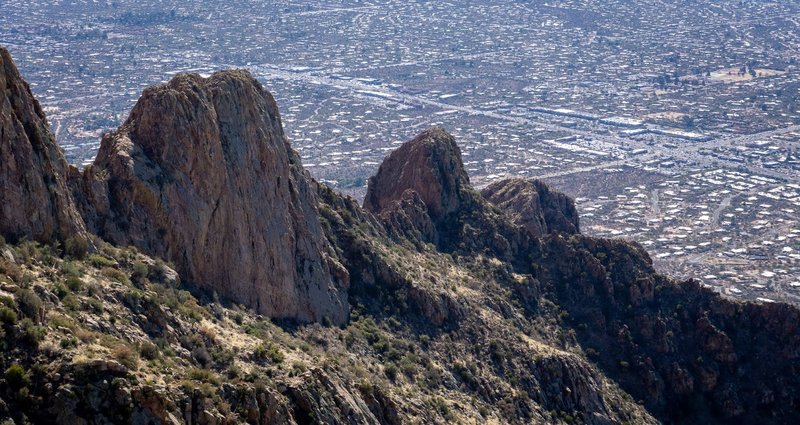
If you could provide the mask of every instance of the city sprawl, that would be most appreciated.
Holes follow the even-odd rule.
[[[367,180],[387,153],[427,126],[441,125],[456,136],[472,180],[478,187],[504,175],[541,178],[577,199],[584,234],[636,240],[649,251],[658,269],[684,278],[693,277],[727,295],[747,299],[800,302],[800,67],[800,3],[785,1],[575,1],[267,1],[5,1],[0,12],[0,42],[11,50],[47,114],[51,127],[71,164],[91,163],[104,133],[119,126],[145,87],[184,72],[210,73],[225,68],[247,68],[276,96],[288,135],[313,176],[357,198],[364,195]]]

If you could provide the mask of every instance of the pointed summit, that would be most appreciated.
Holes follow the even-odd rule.
[[[436,221],[453,212],[458,210],[465,196],[463,192],[470,187],[469,178],[464,169],[460,151],[453,137],[440,127],[434,127],[424,131],[389,155],[382,163],[376,175],[369,179],[367,192],[364,203],[364,208],[375,213],[380,213],[394,202],[403,199],[403,193],[410,189],[417,193],[426,206],[432,219]]]
[[[171,260],[186,281],[274,318],[287,318],[305,322],[329,319],[338,324],[346,320],[349,308],[346,295],[349,278],[323,233],[318,216],[314,185],[285,137],[278,109],[273,97],[247,71],[223,71],[206,78],[196,75],[178,75],[171,82],[146,89],[123,126],[103,139],[95,164],[86,171],[82,179],[83,209],[91,228],[100,236],[117,245],[134,245],[146,253]]]
[[[65,240],[72,237],[87,239],[84,223],[75,207],[66,183],[68,166],[50,130],[41,107],[33,95],[28,84],[24,81],[7,50],[0,45],[0,235],[9,240],[34,240],[45,243]]]

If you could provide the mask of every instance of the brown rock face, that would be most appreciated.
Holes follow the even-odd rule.
[[[74,237],[87,238],[84,224],[73,202],[66,183],[67,164],[48,126],[43,111],[16,67],[8,51],[0,46],[0,235],[14,241],[24,239],[36,240],[45,243]]]
[[[390,234],[395,237],[405,238],[420,245],[424,242],[438,244],[438,235],[437,230],[428,212],[427,206],[421,199],[418,193],[411,189],[407,189],[401,196],[401,198],[389,204],[379,215],[380,219],[384,222],[385,226]]]
[[[349,277],[323,235],[318,216],[315,183],[307,176],[284,134],[277,106],[272,96],[245,71],[225,71],[206,79],[196,75],[180,75],[168,83],[147,89],[121,128],[104,138],[95,164],[73,182],[83,197],[82,209],[92,230],[115,245],[134,245],[147,253],[173,261],[182,277],[194,285],[211,290],[274,318],[289,318],[305,322],[329,319],[338,324],[346,320],[349,309],[346,294]]]
[[[460,151],[453,137],[441,128],[431,128],[405,143],[385,158],[376,175],[369,179],[364,207],[378,216],[392,237],[396,239],[406,239],[419,247],[424,243],[434,244],[440,251],[470,254],[481,252],[489,252],[496,257],[516,263],[521,257],[517,255],[526,251],[530,237],[518,226],[512,223],[496,208],[489,204],[471,185],[463,165]]]
[[[579,233],[579,223],[578,214],[572,199],[561,193],[552,190],[542,181],[516,178],[511,178],[495,182],[481,191],[482,196],[492,204],[505,211],[509,216],[512,222],[525,228],[534,236],[538,237],[551,233],[559,232],[573,234]]]
[[[429,215],[435,221],[458,209],[463,199],[462,191],[470,186],[469,179],[463,167],[460,151],[453,137],[441,128],[432,128],[423,132],[390,154],[382,163],[376,175],[369,179],[367,192],[364,203],[366,209],[379,214],[394,202],[402,199],[405,191],[410,189],[416,192],[427,207]]]

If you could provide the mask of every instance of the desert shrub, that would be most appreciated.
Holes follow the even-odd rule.
[[[80,308],[80,302],[78,298],[73,294],[67,294],[61,301],[64,308],[70,311],[78,311]]]
[[[177,355],[176,351],[172,347],[169,342],[165,338],[161,337],[156,339],[155,343],[162,355],[169,357],[173,357]]]
[[[454,370],[459,377],[470,387],[474,387],[478,384],[478,380],[475,375],[478,369],[472,364],[467,365],[461,362],[455,362],[453,366]]]
[[[64,285],[60,283],[56,283],[53,287],[53,293],[60,299],[62,299],[72,292]]]
[[[131,280],[134,284],[138,285],[142,285],[149,274],[149,268],[145,263],[137,261],[132,266],[133,270],[131,276]]]
[[[78,278],[84,276],[84,270],[80,263],[73,261],[64,261],[61,266],[61,272],[65,275],[69,277],[76,277]]]
[[[384,368],[384,372],[385,374],[389,379],[393,381],[397,379],[398,374],[399,370],[396,364],[392,363],[388,363]]]
[[[39,323],[43,318],[44,309],[42,300],[30,289],[25,288],[17,291],[15,295],[16,295],[17,306],[20,312],[25,316]]]
[[[195,346],[191,351],[192,358],[200,365],[205,368],[211,366],[213,359],[207,349],[204,345]]]
[[[78,343],[78,339],[74,337],[70,337],[66,338],[63,338],[60,342],[60,347],[63,349],[67,349],[77,347]]]
[[[12,262],[10,262],[4,258],[0,257],[0,273],[5,274],[9,278],[15,282],[19,283],[22,279],[23,275],[23,271],[19,266]]]
[[[188,377],[193,380],[211,384],[217,386],[221,385],[221,381],[219,377],[213,372],[205,369],[194,368],[189,370]]]
[[[51,313],[51,315],[48,320],[49,325],[55,328],[64,328],[73,331],[78,328],[72,318],[59,314],[55,314]]]
[[[419,337],[419,339],[421,344],[425,347],[427,347],[430,343],[430,336],[424,334]]]
[[[117,268],[111,267],[103,268],[101,272],[104,276],[123,284],[129,285],[130,281],[126,273],[121,270]]]
[[[14,326],[17,322],[17,316],[16,311],[8,307],[4,306],[0,308],[0,322],[8,326]]]
[[[67,239],[64,244],[64,253],[69,257],[77,259],[83,259],[86,257],[89,247],[88,241],[82,238],[73,236]]]
[[[401,359],[398,364],[400,369],[404,374],[410,378],[413,378],[416,374],[418,370],[418,365],[419,359],[416,354],[408,354]]]
[[[26,370],[20,365],[15,363],[10,366],[4,373],[4,377],[8,385],[15,390],[26,387],[30,384],[30,378]]]
[[[39,343],[44,340],[46,333],[46,328],[36,325],[31,319],[25,318],[20,323],[20,337],[22,341],[34,346],[38,346]]]
[[[256,348],[253,354],[256,360],[264,361],[268,361],[272,363],[277,364],[284,362],[285,357],[283,353],[278,346],[271,342],[265,342]]]
[[[112,267],[116,265],[116,262],[113,260],[103,256],[95,254],[88,256],[88,262],[96,268]]]
[[[507,353],[505,349],[501,344],[501,343],[496,340],[491,340],[489,344],[490,357],[497,363],[502,363],[506,357]]]
[[[149,342],[143,342],[139,347],[139,352],[141,357],[147,360],[155,360],[159,358],[161,353],[157,345]]]
[[[147,276],[150,281],[161,283],[166,283],[167,277],[169,271],[170,265],[167,264],[160,260],[157,260],[155,267],[150,267],[148,271],[148,276]]]
[[[104,309],[102,301],[95,298],[89,298],[86,302],[85,307],[86,305],[86,310],[98,315],[103,313]],[[115,319],[113,315],[110,319]]]
[[[228,368],[234,364],[235,355],[233,351],[217,346],[213,346],[209,351],[215,368],[222,369]]]
[[[442,397],[435,396],[427,400],[426,404],[430,409],[439,413],[446,419],[450,422],[454,421],[456,418],[454,414],[451,410],[447,403]]]
[[[80,278],[73,276],[71,276],[66,279],[65,283],[68,289],[69,288],[71,291],[76,292],[80,292],[83,286],[83,282]]]
[[[123,343],[120,343],[113,349],[112,354],[113,358],[126,367],[131,370],[136,370],[138,367],[139,357],[137,351],[127,344]]]

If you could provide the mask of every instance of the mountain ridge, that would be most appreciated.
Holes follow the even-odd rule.
[[[0,243],[0,318],[3,334],[0,416],[19,422],[232,424],[237,423],[580,423],[789,423],[798,418],[800,337],[797,307],[729,301],[691,281],[678,282],[654,272],[648,253],[637,243],[581,236],[573,202],[536,181],[512,180],[497,182],[481,193],[470,186],[455,139],[440,128],[426,130],[391,154],[371,180],[365,207],[310,178],[286,139],[274,99],[245,71],[224,71],[209,78],[186,74],[146,91],[120,129],[105,136],[94,166],[69,172],[70,197],[94,237],[84,250],[59,250],[59,234],[34,242]],[[277,255],[290,266],[299,257],[313,269],[281,268],[277,285],[258,263]],[[260,236],[275,242],[240,257]],[[9,148],[27,148],[29,139],[17,132]],[[227,208],[231,217],[219,226],[206,225]],[[280,223],[278,233],[260,225],[271,220]],[[16,180],[1,179],[0,188],[16,188]],[[241,228],[229,224],[244,217],[252,225]],[[20,219],[10,224],[26,231],[31,224]]]

